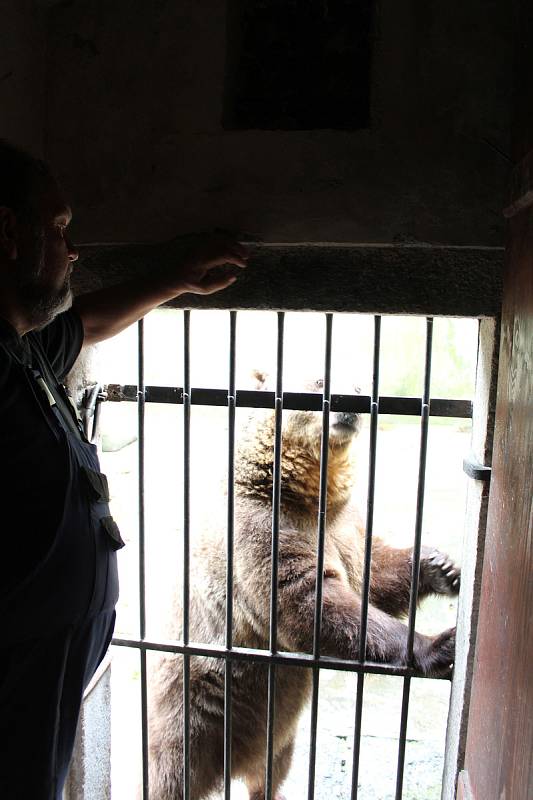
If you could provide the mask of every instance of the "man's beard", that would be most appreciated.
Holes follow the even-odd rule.
[[[31,323],[33,329],[41,329],[51,322],[57,315],[69,309],[72,304],[72,293],[70,285],[70,276],[67,276],[62,286],[58,289],[52,291],[49,287],[45,287],[37,282],[33,284],[26,284],[23,288],[23,295],[22,299],[27,310],[29,322]]]
[[[41,329],[51,322],[57,315],[69,309],[72,304],[72,293],[70,285],[70,272],[68,272],[63,283],[60,287],[51,287],[43,280],[44,264],[44,237],[39,234],[35,240],[33,252],[28,264],[28,269],[24,270],[19,283],[19,298],[25,309],[28,321],[33,329]]]

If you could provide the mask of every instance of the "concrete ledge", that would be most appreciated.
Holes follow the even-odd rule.
[[[224,292],[206,297],[186,295],[168,305],[198,309],[238,309],[388,313],[445,316],[491,317],[499,314],[501,303],[503,248],[442,247],[411,245],[268,244],[254,243],[249,267],[236,284]],[[75,290],[81,293],[159,268],[171,268],[179,259],[179,242],[174,245],[141,244],[121,245],[85,245],[81,247],[80,265],[76,270]]]

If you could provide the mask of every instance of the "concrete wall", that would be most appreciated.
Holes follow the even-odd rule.
[[[0,0],[0,17],[2,29],[0,53],[0,137],[9,139],[28,149],[38,155],[42,155],[44,138],[45,42],[44,9],[30,0]]]
[[[222,128],[226,58],[226,4],[220,0],[156,0],[146,3],[71,0],[50,10],[48,25],[46,154],[55,166],[71,198],[78,218],[74,232],[80,242],[149,241],[183,232],[218,226],[242,230],[271,242],[427,242],[457,245],[502,245],[503,237],[502,209],[506,192],[511,59],[509,10],[504,0],[473,0],[459,5],[430,0],[381,0],[376,11],[371,96],[371,128],[357,131],[229,131]]]

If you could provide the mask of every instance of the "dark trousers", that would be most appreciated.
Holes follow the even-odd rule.
[[[112,636],[115,618],[115,611],[105,611],[76,627],[70,626],[53,634],[0,649],[0,799],[5,800],[60,800],[72,752],[83,693],[106,652]]]

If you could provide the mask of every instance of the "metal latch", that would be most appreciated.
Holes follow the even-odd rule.
[[[463,459],[463,471],[470,477],[476,480],[486,482],[490,482],[491,476],[491,468],[481,464],[472,456]]]

